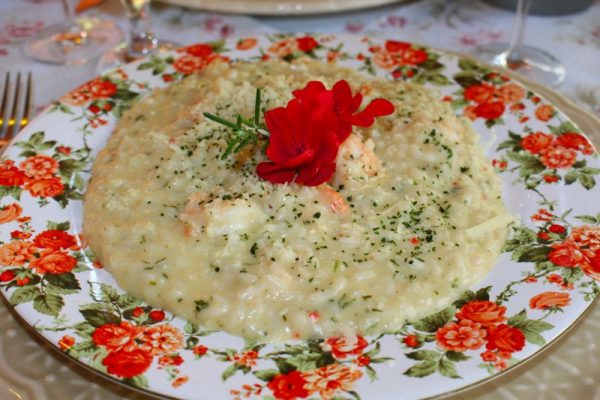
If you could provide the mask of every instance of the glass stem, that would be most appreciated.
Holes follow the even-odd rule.
[[[130,37],[128,47],[128,56],[132,58],[137,58],[153,52],[156,48],[158,42],[152,30],[152,26],[149,16],[149,0],[121,0],[126,12],[129,23],[129,29]]]
[[[67,22],[70,23],[74,21],[75,17],[73,8],[70,0],[63,0],[62,2]]]
[[[524,61],[521,50],[523,43],[524,31],[526,19],[531,5],[531,0],[518,0],[516,12],[516,17],[510,41],[509,47],[506,53],[507,64],[522,64]]]

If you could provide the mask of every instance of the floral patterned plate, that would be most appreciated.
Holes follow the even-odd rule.
[[[77,361],[127,385],[157,395],[191,399],[299,399],[303,398],[354,399],[425,398],[462,389],[514,366],[543,349],[578,319],[600,292],[600,223],[595,176],[600,173],[600,161],[591,143],[559,109],[531,90],[493,70],[458,56],[398,41],[347,36],[300,36],[278,35],[193,45],[171,53],[140,60],[86,84],[57,101],[20,134],[0,159],[0,281],[1,291],[21,317],[52,344]],[[141,302],[123,292],[95,259],[80,233],[83,195],[94,155],[102,148],[121,114],[140,96],[201,69],[216,58],[239,59],[255,62],[275,57],[287,60],[305,56],[349,66],[368,74],[421,83],[439,89],[441,99],[450,103],[457,113],[472,119],[493,164],[505,181],[505,202],[523,224],[513,228],[497,267],[480,283],[443,311],[407,325],[398,331],[376,337],[334,338],[277,345],[261,345],[219,332],[209,332]]]

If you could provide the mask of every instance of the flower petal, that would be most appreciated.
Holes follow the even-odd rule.
[[[275,163],[269,162],[263,162],[258,164],[256,170],[257,174],[260,178],[268,181],[274,183],[288,183],[292,181],[296,173],[294,169],[289,169],[283,168]]]
[[[383,99],[379,98],[372,101],[360,112],[351,116],[350,121],[352,125],[363,127],[368,127],[372,125],[376,117],[388,115],[393,113],[395,109],[394,105],[390,101]]]

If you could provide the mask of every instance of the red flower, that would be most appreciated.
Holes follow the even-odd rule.
[[[89,111],[95,114],[99,113],[102,110],[96,105],[93,104],[88,107],[88,109]]]
[[[522,100],[525,96],[525,89],[521,86],[517,84],[511,82],[505,84],[498,89],[497,93],[501,100],[507,103],[517,103]],[[521,104],[515,108],[521,110],[525,108],[523,104]]]
[[[575,244],[570,241],[566,241],[561,243],[551,245],[553,249],[548,255],[548,260],[555,264],[559,266],[572,268],[578,266],[583,263],[586,259],[585,255],[583,254]]]
[[[417,65],[424,62],[429,58],[425,50],[420,49],[408,48],[402,55],[402,65]]]
[[[474,112],[477,116],[488,120],[492,120],[498,118],[503,114],[505,110],[505,106],[503,102],[499,101],[492,101],[494,102],[484,103],[480,104],[475,107]]]
[[[480,354],[481,357],[484,362],[493,362],[497,360],[497,354],[489,350],[486,351]]]
[[[530,283],[535,283],[539,280],[534,276],[533,276],[529,275],[531,276],[526,277],[525,282]]]
[[[53,177],[55,172],[59,170],[59,163],[53,158],[43,154],[39,154],[28,158],[24,161],[20,163],[20,167],[23,171],[27,177],[34,179],[48,179]]]
[[[139,307],[135,307],[132,312],[132,316],[137,318],[144,314],[144,310],[142,308],[138,306]]]
[[[204,58],[212,54],[213,54],[213,49],[210,45],[206,44],[196,44],[183,48],[182,50],[186,52],[186,53],[196,57]]]
[[[500,323],[506,320],[504,314],[506,311],[506,307],[497,305],[496,303],[489,301],[471,301],[463,306],[455,316],[459,319],[465,319],[480,323],[484,326]]]
[[[417,336],[415,335],[407,335],[403,340],[404,344],[409,347],[413,348],[417,347],[421,344]]]
[[[71,148],[66,146],[59,146],[57,147],[56,148],[57,152],[61,153],[62,154],[69,155],[71,152]]]
[[[131,351],[118,351],[109,353],[101,363],[107,367],[107,373],[124,378],[130,378],[144,373],[150,366],[152,362],[152,355],[149,353],[140,349],[136,349]]]
[[[0,224],[8,223],[13,221],[20,217],[23,211],[21,206],[17,203],[14,203],[0,207]]]
[[[153,310],[148,314],[149,318],[153,320],[154,321],[159,322],[165,319],[165,315],[164,311],[160,310]]]
[[[555,146],[542,150],[540,159],[545,166],[552,169],[561,168],[566,168],[571,167],[574,163],[576,159],[577,154],[575,150],[566,148],[561,146]]]
[[[33,241],[34,245],[40,248],[63,249],[67,249],[77,245],[75,238],[67,232],[60,230],[47,230],[42,232],[35,237]]]
[[[369,365],[371,361],[371,359],[370,357],[365,355],[360,355],[362,356],[358,356],[354,361],[357,366],[362,367]]]
[[[198,356],[202,356],[206,354],[208,350],[208,349],[206,346],[202,345],[198,345],[193,349],[193,353]]]
[[[35,269],[38,273],[42,274],[46,273],[51,274],[63,274],[69,272],[71,272],[77,263],[76,259],[65,252],[60,250],[50,249],[44,249],[41,253],[39,258],[35,258],[30,264],[31,267]]]
[[[0,274],[0,282],[7,282],[11,281],[16,277],[15,273],[11,270],[6,270],[1,273]]]
[[[304,36],[306,37],[297,38],[296,40],[299,50],[303,52],[309,52],[316,48],[319,44],[314,38],[309,36]]]
[[[170,356],[161,356],[158,360],[159,365],[164,366],[178,366],[180,365],[184,362],[183,358],[179,355],[172,356],[168,355]]]
[[[205,59],[189,55],[184,55],[176,60],[173,64],[174,69],[184,74],[190,74],[196,71],[200,70],[205,67],[207,63]]]
[[[525,344],[525,336],[522,331],[517,328],[505,324],[489,327],[486,348],[489,350],[493,350],[497,349],[502,351],[513,352],[522,350]]]
[[[173,76],[170,74],[164,74],[162,77],[163,81],[166,82],[171,82],[173,80]]]
[[[540,132],[535,132],[524,137],[521,141],[521,147],[525,150],[533,154],[539,154],[543,150],[547,148],[552,144],[554,140],[554,136],[550,135]]]
[[[546,232],[542,231],[537,234],[537,237],[543,240],[548,240],[550,239],[550,235]]]
[[[566,228],[564,226],[556,224],[553,224],[548,227],[548,230],[553,233],[562,235],[563,234],[566,232]]]
[[[273,392],[273,396],[277,399],[286,400],[292,400],[298,398],[305,398],[310,394],[304,387],[306,381],[301,372],[294,370],[284,375],[282,374],[276,375],[266,386]]]
[[[565,148],[580,151],[584,154],[589,155],[593,154],[594,148],[592,144],[583,136],[577,133],[568,132],[561,135],[557,138],[557,144]]]
[[[547,281],[552,283],[561,284],[563,283],[563,279],[560,275],[556,274],[551,274],[546,277]]]
[[[114,352],[121,351],[128,352],[136,350],[138,346],[135,341],[142,335],[142,329],[128,322],[124,321],[119,324],[105,324],[96,328],[92,335],[92,339],[96,345],[105,347],[110,352]]]
[[[0,186],[20,186],[24,184],[26,180],[26,177],[24,173],[14,166],[14,162],[11,160],[6,160],[0,164]]]
[[[553,106],[545,104],[546,105],[541,105],[536,108],[535,113],[536,118],[541,121],[545,122],[549,120],[553,117],[555,112]]]
[[[594,256],[590,258],[589,263],[585,263],[582,267],[583,272],[590,277],[600,282],[600,250],[595,250]]]
[[[58,343],[59,347],[62,351],[66,351],[71,349],[71,348],[75,343],[75,338],[73,337],[68,335],[64,335],[59,341]]]
[[[568,293],[554,292],[545,292],[535,296],[531,298],[529,304],[531,309],[538,309],[542,310],[546,309],[550,307],[564,307],[570,304],[570,297]]]
[[[574,241],[575,245],[582,249],[589,250],[593,252],[600,249],[600,227],[595,227],[584,225],[573,228],[570,237]]]
[[[437,330],[436,335],[436,340],[439,346],[444,349],[459,352],[463,352],[469,349],[477,349],[482,346],[487,333],[485,329],[483,329],[481,324],[465,319],[458,322],[449,322]]]
[[[247,38],[241,39],[237,42],[236,47],[237,50],[241,50],[243,51],[251,49],[257,45],[258,41],[256,38],[250,37],[251,38]]]
[[[545,174],[544,173],[543,178],[546,183],[554,183],[560,180],[559,176],[555,175],[549,175]]]
[[[266,154],[270,161],[257,164],[257,174],[263,179],[275,183],[288,183],[293,181],[309,186],[315,186],[329,180],[334,173],[336,156],[340,144],[336,135],[337,121],[336,114],[329,108],[311,108],[302,104],[298,99],[292,99],[285,108],[279,107],[265,112],[265,121],[270,133],[270,139]]]
[[[332,90],[327,90],[323,83],[316,81],[309,82],[304,89],[293,91],[294,96],[303,104],[305,104],[312,108],[316,108],[325,107],[333,110],[337,116],[337,133],[340,144],[349,136],[352,130],[352,126],[367,127],[372,125],[376,117],[388,115],[393,113],[395,109],[392,103],[387,100],[378,98],[373,100],[361,112],[356,112],[362,103],[363,97],[359,92],[353,95],[349,84],[344,80],[340,80],[333,86]]]
[[[398,41],[391,40],[387,40],[385,43],[385,50],[392,53],[405,51],[411,47],[410,43]]]
[[[530,218],[534,221],[539,221],[548,222],[552,220],[554,216],[548,210],[544,209],[538,209],[537,213]]]
[[[328,339],[321,344],[321,348],[325,351],[330,351],[335,359],[345,359],[349,355],[358,355],[362,354],[363,350],[368,346],[368,342],[361,336],[356,336],[354,337],[334,337]]]
[[[97,79],[89,83],[89,88],[91,95],[95,98],[107,98],[113,96],[117,91],[117,86],[113,83],[108,80]]]
[[[30,277],[26,277],[28,276],[25,277],[21,279],[17,279],[16,282],[18,286],[23,286],[27,285],[30,281]]]
[[[493,99],[495,91],[494,87],[490,85],[484,84],[478,84],[467,87],[464,92],[464,96],[465,100],[474,101],[478,103],[485,103]]]
[[[35,180],[27,183],[25,187],[33,197],[54,197],[59,195],[64,192],[64,186],[60,178],[54,177],[49,179],[45,179]]]

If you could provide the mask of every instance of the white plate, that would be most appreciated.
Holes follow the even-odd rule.
[[[132,387],[165,396],[197,399],[200,392],[210,399],[245,397],[328,397],[377,399],[430,397],[472,386],[536,354],[576,321],[592,302],[598,290],[596,265],[591,260],[600,244],[594,175],[599,173],[597,154],[588,154],[590,144],[574,133],[579,129],[545,99],[505,77],[455,55],[416,46],[399,46],[381,39],[329,35],[316,37],[319,46],[299,51],[297,38],[278,35],[211,44],[222,56],[259,62],[265,56],[291,58],[306,55],[395,79],[406,79],[438,87],[443,99],[452,103],[458,113],[471,115],[484,143],[490,143],[488,154],[505,179],[505,199],[510,210],[523,218],[524,228],[486,280],[473,288],[473,295],[494,311],[488,329],[476,324],[476,313],[459,323],[454,311],[410,325],[394,335],[366,338],[367,347],[338,343],[335,353],[319,342],[295,343],[293,348],[280,346],[246,347],[242,340],[223,333],[205,335],[184,321],[156,312],[149,318],[151,309],[124,295],[107,272],[97,267],[89,250],[80,246],[81,197],[93,155],[105,144],[120,112],[130,104],[135,95],[174,81],[204,65],[206,61],[184,51],[138,62],[89,83],[59,101],[28,126],[6,152],[0,176],[2,198],[0,264],[3,293],[15,306],[16,312],[51,343],[75,359]],[[106,339],[122,338],[135,330],[162,336],[169,345],[156,346],[138,336],[126,352]],[[445,334],[457,330],[466,336],[478,334],[482,339],[469,342],[472,349],[464,351]],[[553,142],[540,153],[541,141],[521,140],[530,132],[545,132]],[[472,87],[483,80],[490,87],[477,91]],[[287,392],[275,384],[289,382]],[[48,232],[67,228],[68,233]],[[544,206],[550,213],[538,212]]]
[[[238,13],[258,15],[287,15],[320,14],[339,12],[379,6],[396,2],[401,2],[407,0],[227,0],[223,1],[217,0],[161,0],[170,4],[192,8],[219,12]]]

